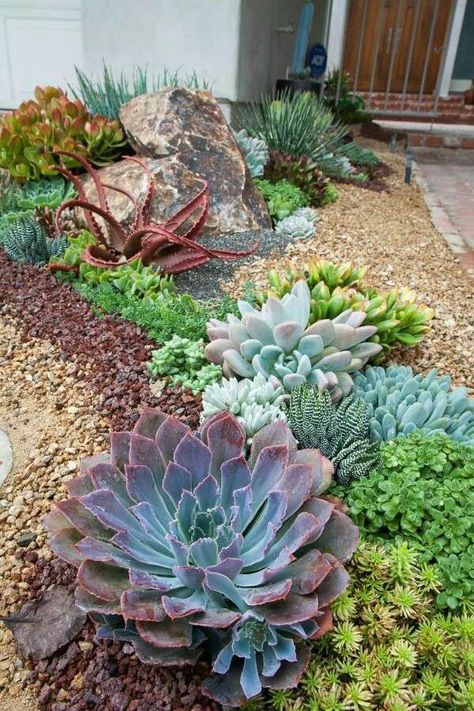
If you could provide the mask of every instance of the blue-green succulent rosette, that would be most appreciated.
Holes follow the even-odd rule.
[[[233,415],[223,411],[209,418],[198,432],[192,432],[187,426],[157,410],[146,409],[132,431],[112,434],[110,457],[83,461],[80,476],[67,482],[69,494],[45,519],[53,551],[77,567],[76,603],[98,623],[97,637],[131,642],[142,662],[171,666],[193,665],[203,653],[210,657],[214,674],[202,684],[205,693],[227,705],[240,706],[245,700],[259,694],[263,687],[286,688],[297,684],[308,662],[307,640],[322,635],[331,625],[330,604],[347,586],[349,577],[342,564],[352,556],[358,542],[358,529],[340,509],[337,500],[319,497],[330,482],[319,450],[300,450],[283,420],[266,426],[254,436],[248,461],[245,456],[245,433]]]

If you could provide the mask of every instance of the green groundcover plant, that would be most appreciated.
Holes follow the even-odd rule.
[[[261,193],[267,205],[269,213],[274,221],[279,221],[289,216],[299,208],[310,206],[310,200],[308,196],[302,189],[285,179],[272,183],[268,180],[256,178],[254,181]]]
[[[465,710],[474,708],[474,653],[474,617],[445,615],[438,612],[433,603],[433,596],[439,588],[436,568],[423,563],[415,552],[404,544],[384,549],[375,544],[362,541],[349,566],[352,584],[333,604],[334,629],[313,645],[310,665],[296,690],[272,691],[266,699],[261,698],[245,707],[245,711],[359,711],[374,709],[384,709],[392,711],[415,711],[428,709]]]
[[[222,370],[219,366],[208,363],[204,353],[204,340],[192,341],[187,338],[183,338],[175,335],[158,350],[152,351],[152,358],[148,366],[151,373],[155,378],[169,378],[173,385],[178,385],[190,390],[195,394],[202,391],[209,385],[222,378]]]
[[[382,542],[393,540],[397,542],[406,541],[419,552],[423,561],[436,563],[443,587],[436,600],[439,608],[474,610],[474,448],[458,443],[443,435],[426,436],[418,432],[384,444],[381,449],[382,463],[378,470],[346,487],[337,487],[336,493],[346,499],[352,517],[367,537]]]
[[[195,341],[206,336],[206,322],[211,318],[222,318],[229,313],[237,313],[236,304],[230,297],[204,302],[195,299],[187,294],[181,294],[151,301],[126,293],[119,292],[110,282],[96,285],[81,282],[70,275],[63,276],[71,282],[74,287],[89,303],[96,314],[115,313],[143,328],[151,339],[158,344],[163,344],[176,335]]]

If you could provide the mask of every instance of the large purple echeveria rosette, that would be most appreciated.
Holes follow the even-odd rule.
[[[244,456],[245,436],[235,417],[224,411],[208,419],[198,433],[156,409],[144,411],[132,432],[112,434],[110,461],[92,459],[81,465],[81,476],[67,482],[69,498],[59,503],[46,519],[52,549],[61,557],[78,567],[76,596],[78,605],[97,620],[99,637],[132,642],[141,661],[169,666],[194,663],[206,648],[210,648],[214,671],[226,675],[205,681],[205,692],[226,704],[237,705],[266,686],[278,688],[296,685],[308,661],[303,640],[318,636],[330,626],[329,604],[345,589],[349,577],[341,564],[354,553],[359,531],[333,502],[314,496],[328,486],[327,461],[315,450],[299,450],[285,422],[274,422],[255,435],[248,463]]]

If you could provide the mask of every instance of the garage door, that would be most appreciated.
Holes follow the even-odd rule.
[[[13,108],[23,101],[32,97],[35,86],[39,84],[66,87],[68,82],[74,83],[74,65],[82,66],[81,9],[81,0],[0,0],[0,108]]]

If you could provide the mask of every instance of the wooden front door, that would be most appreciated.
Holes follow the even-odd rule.
[[[384,92],[389,88],[390,92],[419,92],[423,85],[423,93],[433,92],[436,88],[444,44],[446,38],[451,10],[452,0],[367,0],[351,0],[346,34],[343,67],[350,75],[353,83],[357,77],[357,90],[369,91],[373,83],[373,91]],[[359,67],[357,70],[357,58],[360,45]]]

